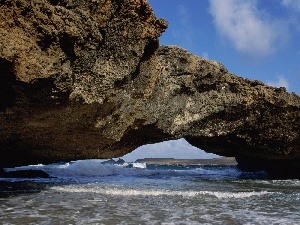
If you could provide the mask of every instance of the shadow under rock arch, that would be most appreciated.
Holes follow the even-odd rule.
[[[14,103],[16,96],[13,86],[16,82],[16,77],[13,71],[13,67],[11,62],[3,58],[0,58],[0,111],[3,111]]]

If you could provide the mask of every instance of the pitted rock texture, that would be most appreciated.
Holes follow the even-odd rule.
[[[158,46],[158,38],[168,25],[164,19],[157,19],[153,13],[151,8],[145,0],[94,0],[85,1],[59,0],[54,1],[38,0],[0,1],[0,61],[1,75],[0,106],[1,112],[0,119],[1,123],[0,152],[0,165],[6,166],[42,162],[49,162],[74,158],[105,157],[111,157],[125,151],[121,149],[116,152],[105,150],[112,142],[95,127],[95,119],[112,111],[115,106],[106,103],[108,97],[112,95],[126,83],[136,76],[140,62],[152,54]]]
[[[265,169],[270,171],[276,167],[289,171],[300,168],[300,140],[299,136],[300,98],[294,94],[287,93],[285,89],[269,87],[258,81],[244,79],[228,72],[222,64],[196,56],[179,47],[173,46],[159,46],[158,38],[167,27],[166,20],[156,18],[146,0],[58,0],[54,1],[38,0],[18,0],[14,1],[0,1],[0,125],[0,167],[4,167],[90,158],[109,158],[121,156],[144,144],[185,137],[189,143],[206,151],[225,156],[236,156],[241,168],[247,170],[246,159],[260,162],[255,169]]]

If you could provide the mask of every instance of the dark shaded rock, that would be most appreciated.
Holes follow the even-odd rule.
[[[238,163],[237,167],[243,171],[252,172],[258,172],[262,170],[266,171],[268,174],[270,179],[300,179],[300,160],[273,160],[254,158],[242,156],[236,156],[236,159]]]
[[[0,177],[3,178],[50,178],[49,174],[43,171],[39,170],[20,170],[5,172],[7,171],[2,170],[1,172],[0,170]]]
[[[156,18],[146,0],[95,0],[91,1],[67,0],[49,1],[45,0],[0,1],[0,72],[1,89],[0,94],[0,167],[10,167],[22,165],[92,158],[114,158],[125,155],[141,145],[184,137],[189,143],[206,151],[225,156],[237,157],[262,160],[257,169],[264,169],[263,162],[268,162],[269,171],[273,168],[291,170],[290,161],[297,167],[300,157],[300,109],[300,97],[294,94],[287,93],[285,89],[266,86],[262,82],[245,79],[232,74],[220,63],[198,57],[176,46],[159,46],[158,39],[167,26],[167,22]],[[247,165],[240,160],[240,168],[247,169]]]
[[[122,159],[120,157],[116,162],[116,164],[121,165],[122,165],[126,162]]]

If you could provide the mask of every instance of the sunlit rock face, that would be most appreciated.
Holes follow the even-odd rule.
[[[228,72],[222,64],[196,56],[179,47],[173,46],[159,46],[158,38],[167,27],[167,22],[156,18],[146,0],[92,0],[88,1],[64,0],[49,1],[43,0],[0,1],[0,124],[0,167],[3,167],[91,158],[109,158],[121,156],[144,144],[153,143],[172,139],[185,138],[189,143],[206,151],[225,156],[236,156],[242,169],[253,169],[245,162],[259,160],[256,169],[271,170],[275,167],[285,171],[291,171],[300,168],[300,140],[299,135],[300,99],[297,95],[288,93],[282,88],[268,87],[261,82],[241,78]]]
[[[104,133],[103,123],[110,123],[101,119],[110,117],[117,106],[113,100],[113,96],[122,91],[126,99],[125,87],[138,73],[140,63],[153,53],[158,46],[158,38],[167,26],[167,22],[156,18],[146,0],[91,0],[87,1],[71,0],[32,0],[0,1],[0,82],[1,86],[0,95],[0,166],[7,166],[21,165],[31,163],[48,163],[56,161],[86,158],[108,158],[121,155],[132,150],[133,144],[117,146],[117,141],[110,138],[114,135]]]

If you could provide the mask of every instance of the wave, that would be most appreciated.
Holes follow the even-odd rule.
[[[35,169],[42,170],[49,174],[50,176],[63,179],[83,179],[96,178],[111,176],[151,176],[174,177],[184,177],[188,176],[198,178],[256,178],[260,176],[259,174],[248,173],[243,173],[233,166],[197,166],[175,165],[149,165],[145,163],[125,163],[121,165],[117,164],[106,163],[107,161],[94,159],[96,160],[82,160],[58,164],[44,165],[35,165],[15,168],[8,170]]]
[[[226,167],[225,168],[211,167],[188,167],[166,166],[150,166],[145,163],[131,163],[122,165],[110,164],[105,164],[101,161],[95,160],[85,160],[81,161],[78,161],[61,165],[55,168],[50,168],[45,167],[46,172],[53,176],[59,177],[63,176],[74,177],[93,177],[116,176],[120,175],[123,176],[165,176],[200,176],[223,177],[237,177],[242,173],[237,170],[238,169]]]
[[[89,193],[106,195],[117,196],[124,196],[128,197],[133,196],[172,196],[176,197],[177,196],[182,197],[193,198],[199,196],[211,196],[215,197],[219,199],[230,198],[249,198],[255,196],[260,196],[269,194],[273,193],[265,191],[257,192],[230,192],[208,191],[182,191],[160,190],[152,190],[126,189],[108,188],[108,189],[96,187],[89,188],[83,187],[83,188],[71,186],[64,186],[62,187],[53,187],[50,189],[61,192],[82,193]]]

